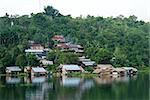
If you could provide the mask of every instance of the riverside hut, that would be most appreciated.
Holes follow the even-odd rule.
[[[36,76],[37,75],[41,76],[42,75],[46,75],[47,73],[47,71],[42,67],[32,67],[31,70],[31,76]]]
[[[77,65],[69,64],[67,65],[60,65],[59,68],[62,74],[65,74],[75,72],[83,72],[85,70],[83,68]]]
[[[20,66],[9,66],[11,67],[6,67],[6,74],[17,74],[21,72],[21,68],[18,67]]]

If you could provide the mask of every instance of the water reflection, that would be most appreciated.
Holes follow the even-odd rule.
[[[105,85],[112,84],[115,82],[129,82],[131,78],[132,79],[136,80],[137,76],[136,74],[135,76],[131,77],[126,76],[120,77],[113,77],[107,76],[99,77],[95,77],[93,78],[97,84]]]
[[[82,83],[83,79],[75,77],[69,77],[63,76],[60,82],[64,87],[76,87],[80,85]]]
[[[83,90],[90,89],[93,85],[94,87],[94,83],[93,79],[87,79],[76,77],[69,77],[63,76],[60,82],[60,84],[64,87],[78,87]]]
[[[79,77],[66,77],[66,76],[59,78],[52,78],[48,79],[47,77],[40,76],[42,77],[21,77],[23,78],[17,77],[1,77],[0,82],[0,100],[101,100],[99,99],[106,100],[134,100],[149,100],[148,96],[149,80],[148,82],[149,76],[147,75],[137,75],[139,76],[125,77],[106,77],[108,76],[102,77],[87,78]],[[8,86],[12,83],[11,87]]]
[[[21,82],[21,78],[17,77],[6,77],[6,83],[9,84],[17,84]]]

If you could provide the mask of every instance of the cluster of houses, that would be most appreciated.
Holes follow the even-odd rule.
[[[120,76],[131,75],[135,75],[137,73],[137,69],[132,67],[125,67],[115,68],[111,65],[107,64],[101,64],[97,65],[94,67],[93,68],[94,71],[91,73],[98,74],[101,76],[107,76],[105,75],[114,76],[118,76],[116,77]],[[82,67],[78,65],[68,64],[70,65],[61,65],[58,67],[60,72],[63,74],[61,75],[63,75],[74,72],[86,73],[87,72],[83,69],[87,66]]]
[[[121,76],[133,74],[136,74],[138,70],[132,67],[128,67],[114,68],[112,65],[108,64],[96,64],[96,62],[91,60],[91,59],[85,57],[84,54],[84,48],[80,45],[78,45],[66,42],[65,38],[63,36],[59,35],[55,35],[52,39],[54,42],[54,47],[57,48],[63,52],[72,52],[78,54],[79,58],[79,62],[78,60],[77,64],[66,64],[64,65],[60,64],[57,69],[58,69],[58,73],[59,72],[63,75],[74,72],[86,73],[85,69],[86,67],[90,67],[93,69],[93,73],[95,74],[104,75],[108,75],[113,76],[111,75]],[[46,48],[45,48],[40,44],[36,43],[33,41],[29,41],[29,45],[27,49],[25,49],[25,53],[28,53],[35,54],[38,59],[39,59],[41,64],[42,64],[42,67],[26,67],[24,70],[24,72],[29,73],[31,73],[31,76],[38,75],[47,75],[48,71],[45,68],[46,65],[53,65],[53,61],[50,61],[46,59],[46,57],[47,53],[52,49]],[[10,67],[6,67],[6,72],[7,74],[14,73],[18,73],[23,71],[17,66],[12,66]]]
[[[137,73],[137,69],[132,67],[123,67],[115,68],[110,64],[99,64],[99,66],[98,64],[96,68],[95,66],[95,71],[94,69],[93,73],[98,74],[102,75],[101,76],[105,75],[116,76],[122,76],[129,75],[133,75]]]
[[[66,41],[64,37],[60,35],[55,35],[52,39],[54,42],[55,49],[56,48],[64,52],[66,51],[67,52],[73,52],[80,55],[81,56],[82,56],[84,52],[84,48],[80,45],[78,45],[67,42]]]
[[[25,49],[25,53],[28,54],[28,53],[33,54],[35,54],[37,58],[40,62],[42,67],[36,66],[31,66],[33,67],[27,66],[23,69],[22,69],[18,66],[14,66],[6,67],[6,74],[10,75],[15,74],[17,74],[21,72],[29,73],[32,75],[30,76],[40,75],[38,76],[43,75],[47,75],[48,71],[44,68],[46,68],[46,65],[53,65],[53,61],[50,61],[46,59],[46,57],[47,53],[51,50],[48,48],[44,48],[41,44],[37,43],[36,43],[33,41],[29,41],[28,46],[28,47],[29,48]]]

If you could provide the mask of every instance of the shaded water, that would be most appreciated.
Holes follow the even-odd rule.
[[[149,100],[149,75],[145,74],[139,74],[139,75],[132,77],[113,78],[105,77],[84,78],[72,77],[51,78],[40,77],[32,78],[25,78],[27,77],[22,78],[12,77],[14,78],[8,77],[0,77],[0,100]]]

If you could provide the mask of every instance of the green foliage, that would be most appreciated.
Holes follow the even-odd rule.
[[[88,54],[90,58],[98,63],[105,63],[103,64],[108,63],[110,63],[110,59],[112,58],[112,53],[108,50],[110,49],[100,48],[95,48],[97,49],[93,48],[88,48],[86,52],[87,52],[87,56]]]
[[[84,68],[84,70],[92,73],[94,68],[90,67],[92,66],[88,66]]]
[[[78,17],[73,19],[70,15],[66,16],[61,15],[59,11],[50,6],[49,6],[44,9],[44,12],[36,14],[31,14],[31,16],[26,15],[22,16],[15,16],[11,17],[7,14],[8,15],[0,18],[0,66],[7,66],[14,65],[16,61],[17,56],[24,53],[23,52],[26,47],[28,40],[33,40],[38,43],[40,43],[46,47],[53,48],[54,42],[50,39],[56,34],[65,36],[66,40],[72,43],[81,44],[85,49],[85,54],[90,58],[98,63],[111,63],[115,66],[132,66],[138,68],[142,66],[149,66],[149,45],[150,33],[149,28],[150,24],[149,22],[139,21],[137,20],[136,16],[131,16],[127,17],[121,16],[115,18],[111,17],[106,18],[100,17],[87,16],[86,18]],[[75,63],[76,59],[76,55],[69,53],[62,53],[58,52],[54,53],[53,51],[54,55],[49,53],[48,59],[53,60],[58,63]],[[27,56],[27,60],[29,65],[38,65],[38,61],[35,56]],[[11,24],[13,21],[13,25]]]
[[[16,63],[15,64],[23,68],[27,65],[27,60],[25,55],[23,54],[19,54],[21,55],[18,55],[16,59]]]
[[[77,63],[78,59],[78,56],[76,54],[72,53],[65,53],[61,52],[58,57],[57,63],[62,64],[73,64]]]
[[[47,59],[51,61],[55,61],[57,53],[56,51],[50,51],[47,55]]]
[[[40,65],[39,61],[36,56],[37,55],[31,54],[27,54],[27,59],[28,65],[33,66],[39,66]]]
[[[52,72],[56,72],[57,70],[55,69],[59,66],[55,65],[48,65],[48,70]]]
[[[130,62],[127,61],[127,57],[123,50],[121,48],[117,47],[116,47],[114,52],[113,55],[114,56],[111,60],[112,64],[118,67],[128,66],[130,65],[126,65]]]
[[[52,50],[54,51],[50,51],[47,56],[47,59],[50,60],[55,61],[53,62],[59,65],[60,64],[74,64],[78,62],[78,55],[75,54],[71,52],[61,52],[58,50]]]
[[[58,16],[62,16],[61,15],[57,9],[55,9],[51,6],[46,6],[48,7],[44,8],[45,12],[43,13],[46,14],[48,16],[52,16],[53,18]]]

